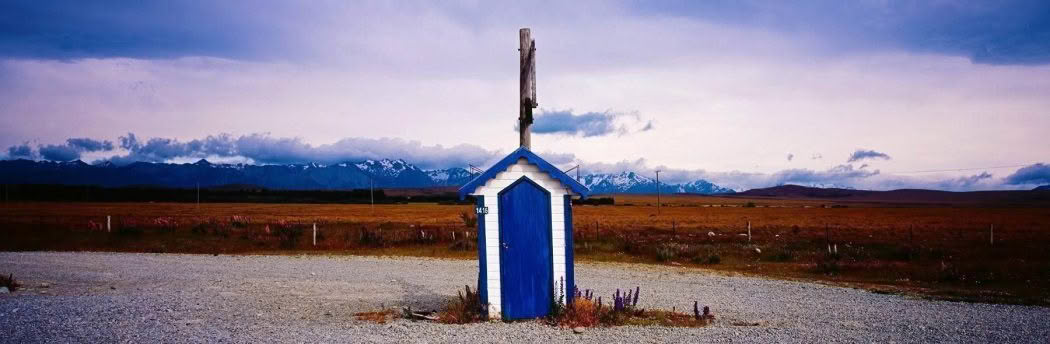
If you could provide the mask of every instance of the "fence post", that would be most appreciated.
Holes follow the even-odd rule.
[[[106,223],[107,232],[111,232],[111,216],[109,215],[106,216],[107,220],[107,225]]]
[[[989,232],[990,238],[990,245],[994,245],[994,224],[992,224],[991,223]]]
[[[313,246],[316,246],[317,238],[317,228],[316,223],[313,223]]]
[[[748,242],[750,243],[752,238],[751,229],[751,222],[749,221],[747,222],[748,238]]]

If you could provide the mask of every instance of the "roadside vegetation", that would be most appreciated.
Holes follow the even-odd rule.
[[[655,325],[673,327],[700,327],[708,324],[716,318],[707,306],[699,306],[699,302],[693,301],[693,314],[680,313],[674,310],[648,310],[638,306],[641,290],[640,286],[632,290],[628,289],[622,293],[619,289],[604,300],[589,290],[574,289],[572,297],[567,298],[563,287],[551,304],[551,314],[541,321],[553,326],[577,329],[582,328],[634,325],[643,326]],[[455,299],[450,300],[437,314],[436,321],[447,324],[465,324],[490,320],[486,314],[487,305],[481,302],[480,295],[466,286],[465,291],[460,291]]]

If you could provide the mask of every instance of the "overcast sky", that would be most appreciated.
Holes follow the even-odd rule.
[[[736,189],[792,183],[878,189],[919,187],[951,190],[1022,189],[1050,183],[1050,113],[1050,3],[1043,1],[644,1],[472,2],[224,1],[13,1],[0,2],[0,148],[0,158],[111,160],[249,162],[253,163],[326,162],[371,158],[402,158],[427,168],[486,164],[517,147],[518,28],[530,27],[536,40],[538,111],[532,149],[561,166],[584,165],[584,173],[632,170],[647,174],[660,167],[672,183],[702,178]]]

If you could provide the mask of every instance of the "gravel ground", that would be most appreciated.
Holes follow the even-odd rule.
[[[424,259],[329,256],[218,256],[200,255],[36,252],[32,253],[0,253],[0,273],[11,273],[26,286],[17,292],[0,295],[0,341],[22,343],[45,342],[333,342],[581,342],[604,343],[669,342],[954,342],[1050,342],[1050,308],[932,301],[808,283],[730,276],[682,268],[620,264],[577,264],[577,280],[581,286],[596,289],[600,295],[609,295],[617,288],[641,287],[640,307],[691,309],[693,299],[709,305],[718,317],[713,325],[703,328],[623,327],[588,330],[582,334],[533,322],[446,325],[400,320],[385,325],[354,320],[353,313],[391,307],[436,308],[463,286],[476,283],[477,262]],[[734,326],[733,322],[755,322],[759,326]]]

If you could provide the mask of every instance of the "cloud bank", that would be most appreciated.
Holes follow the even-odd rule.
[[[1005,183],[1013,185],[1050,185],[1050,165],[1038,163],[1029,166],[1023,167],[1005,178]]]
[[[74,160],[87,153],[102,157],[93,162],[109,161],[121,165],[139,161],[152,162],[184,162],[198,159],[255,164],[270,164],[315,163],[330,164],[375,159],[403,159],[424,169],[490,165],[503,156],[504,152],[487,150],[477,146],[463,144],[449,147],[393,138],[345,138],[329,144],[312,145],[299,138],[276,137],[263,133],[236,136],[221,134],[186,141],[170,138],[155,137],[146,139],[129,132],[115,142],[86,138],[72,138],[61,144],[32,145],[28,142],[7,147],[7,159],[39,159],[62,161]],[[720,172],[649,165],[645,159],[612,163],[592,163],[581,161],[572,153],[548,152],[539,154],[550,162],[565,169],[580,164],[581,174],[633,172],[651,176],[661,169],[661,180],[670,183],[687,183],[701,179],[739,191],[788,184],[812,186],[882,190],[917,188],[962,191],[1001,189],[1027,189],[1037,185],[1050,184],[1050,165],[1039,163],[1023,167],[1001,179],[988,172],[965,176],[930,175],[917,177],[886,174],[865,164],[858,167],[850,163],[838,165],[825,169],[792,168],[769,173],[742,172],[738,171]],[[859,150],[861,156],[881,156],[879,152]]]
[[[58,144],[38,145],[35,149],[27,142],[9,147],[7,151],[8,158],[15,159],[33,159],[42,158],[46,160],[59,161],[70,161],[80,159],[83,153],[88,152],[92,152],[109,151],[114,149],[113,142],[106,140],[96,140],[88,138],[71,138],[62,144]]]
[[[212,135],[199,139],[183,141],[177,139],[156,137],[143,139],[131,132],[117,140],[117,146],[109,141],[84,138],[69,139],[64,145],[39,145],[36,151],[27,143],[8,147],[8,157],[14,159],[20,158],[33,159],[40,157],[46,160],[65,161],[80,159],[84,152],[109,152],[114,154],[96,161],[108,161],[122,165],[140,161],[147,162],[168,162],[191,159],[215,159],[260,164],[321,163],[326,164],[373,159],[403,159],[424,168],[464,167],[468,164],[483,165],[499,157],[500,152],[487,150],[477,146],[463,144],[450,147],[439,145],[424,145],[420,142],[393,138],[345,138],[330,144],[313,145],[306,143],[300,138],[284,138],[262,133],[238,136],[226,134]],[[557,161],[566,161],[574,158],[570,155],[555,155]]]
[[[653,124],[651,120],[643,121],[638,113],[618,113],[609,111],[601,112],[588,112],[575,115],[572,110],[543,110],[534,117],[534,122],[531,127],[534,134],[560,134],[572,136],[590,137],[616,134],[622,135],[653,130]],[[515,125],[515,130],[519,129]]]
[[[1004,178],[997,178],[987,171],[968,176],[954,176],[938,174],[919,176],[896,175],[884,173],[877,169],[871,169],[866,164],[859,167],[849,164],[838,165],[823,170],[798,168],[786,169],[771,173],[760,173],[736,171],[723,172],[674,168],[662,165],[656,166],[649,165],[645,159],[638,159],[633,161],[626,160],[615,163],[585,163],[581,165],[583,174],[598,173],[619,173],[625,171],[631,171],[651,177],[655,175],[655,170],[661,170],[661,180],[670,183],[686,183],[701,179],[739,191],[789,184],[819,187],[830,187],[875,190],[914,189],[929,189],[955,191],[995,190],[1008,189],[1029,189],[1035,185],[1050,184],[1050,165],[1040,163],[1024,167]]]

